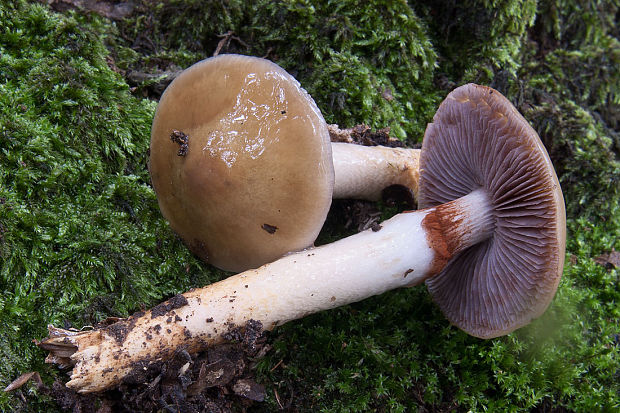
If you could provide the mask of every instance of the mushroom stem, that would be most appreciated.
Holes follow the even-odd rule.
[[[267,330],[309,314],[359,301],[395,288],[417,285],[440,271],[453,255],[490,236],[495,226],[490,202],[485,190],[477,190],[461,198],[436,207],[400,214],[384,222],[378,231],[368,230],[331,244],[292,254],[257,269],[249,270],[204,288],[192,290],[157,306],[153,309],[96,330],[77,333],[50,327],[50,337],[38,344],[49,351],[48,362],[74,364],[71,379],[66,385],[82,393],[102,391],[120,382],[133,371],[146,368],[149,364],[169,358],[180,345],[190,352],[199,351],[222,340],[220,335],[232,327],[244,325],[250,319],[260,320]]]
[[[384,189],[392,185],[400,185],[408,189],[417,200],[418,192],[420,149],[392,148],[381,146],[364,146],[347,143],[332,143],[332,153],[335,177],[333,199],[352,199],[379,200]]]

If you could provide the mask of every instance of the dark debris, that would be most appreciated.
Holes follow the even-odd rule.
[[[187,300],[182,294],[178,294],[167,301],[157,305],[151,311],[151,318],[154,318],[168,314],[172,310],[180,308],[188,304]]]
[[[261,228],[270,234],[274,234],[277,231],[278,227],[276,226],[265,223],[263,224],[262,224]]]
[[[595,258],[595,262],[600,265],[604,266],[609,272],[615,268],[620,268],[620,252],[616,251],[612,249],[612,251],[602,254]]]
[[[76,10],[83,13],[93,12],[107,18],[115,20],[121,20],[131,15],[136,8],[136,4],[131,1],[116,1],[94,0],[40,0],[40,2],[45,3],[53,10],[59,12],[63,12],[69,10]]]
[[[354,201],[345,206],[345,212],[347,219],[345,226],[345,228],[350,228],[360,232],[370,228],[372,228],[376,233],[380,228],[379,222],[381,218],[381,212],[374,203],[365,201]]]
[[[189,136],[183,132],[178,130],[173,130],[170,136],[171,141],[175,143],[179,144],[179,149],[177,153],[178,156],[186,156],[188,151],[189,145],[188,147],[189,141]]]
[[[341,142],[352,143],[367,146],[378,146],[378,145],[390,147],[402,147],[403,143],[399,140],[390,136],[390,128],[384,128],[373,131],[368,125],[361,124],[349,129],[341,129],[336,125],[328,125],[331,142]]]
[[[246,411],[253,403],[263,401],[265,397],[265,389],[252,378],[255,359],[264,355],[269,348],[260,321],[249,320],[244,328],[232,328],[222,336],[227,341],[197,354],[190,354],[183,348],[177,349],[170,361],[149,365],[139,377],[134,375],[116,388],[97,395],[81,395],[69,389],[60,381],[55,382],[51,389],[43,387],[39,390],[48,394],[65,410],[75,412],[178,412],[182,413],[209,412],[225,413]]]

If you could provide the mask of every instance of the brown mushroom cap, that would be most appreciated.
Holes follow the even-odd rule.
[[[555,294],[563,269],[566,230],[564,201],[559,183],[548,155],[535,131],[504,96],[489,87],[469,84],[453,90],[441,105],[425,132],[420,163],[421,167],[419,206],[423,208],[434,206],[459,198],[478,188],[485,189],[492,202],[496,225],[493,237],[468,249],[453,259],[441,273],[427,280],[427,288],[450,322],[472,335],[487,339],[506,334],[526,324],[543,313]]]
[[[195,64],[183,72],[168,86],[160,100],[152,126],[149,169],[162,213],[192,251],[204,260],[222,269],[237,271],[255,267],[271,261],[290,251],[302,249],[312,245],[322,226],[330,206],[334,180],[330,140],[326,124],[314,101],[292,76],[275,64],[265,59],[236,55],[221,55]],[[184,148],[182,139],[170,140],[175,130],[188,137]]]

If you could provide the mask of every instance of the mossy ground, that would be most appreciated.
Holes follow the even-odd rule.
[[[327,120],[347,127],[364,121],[374,127],[388,126],[407,143],[418,142],[439,101],[454,86],[471,80],[496,87],[512,101],[539,132],[552,157],[562,184],[568,212],[567,266],[555,300],[542,318],[509,336],[489,341],[474,339],[448,325],[422,286],[390,293],[282,326],[271,335],[273,350],[257,365],[257,378],[267,386],[268,400],[255,409],[270,411],[289,405],[300,411],[482,411],[614,411],[620,409],[620,294],[618,269],[598,258],[614,250],[620,251],[619,160],[620,53],[617,4],[612,1],[449,1],[436,2],[260,1],[143,1],[136,12],[123,21],[111,21],[95,14],[70,11],[59,13],[34,2],[1,0],[0,5],[0,337],[0,383],[7,384],[22,372],[38,370],[48,384],[59,372],[43,364],[44,355],[30,340],[46,336],[46,323],[80,326],[154,305],[163,298],[226,276],[192,257],[163,221],[145,169],[150,125],[156,103],[147,96],[148,84],[130,88],[124,75],[131,71],[158,73],[179,68],[211,55],[221,43],[222,51],[269,57],[293,73],[316,99]],[[53,411],[53,404],[28,384],[15,394],[0,394],[0,411]],[[345,232],[334,224],[321,234],[324,241]]]

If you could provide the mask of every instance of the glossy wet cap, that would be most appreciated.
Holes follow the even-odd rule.
[[[204,260],[222,269],[240,271],[267,263],[290,251],[298,250],[312,245],[322,226],[330,206],[334,180],[330,141],[326,123],[313,100],[294,78],[279,66],[265,59],[236,55],[221,55],[195,64],[180,74],[166,89],[159,103],[153,123],[151,139],[149,169],[162,213],[192,251]]]
[[[495,217],[495,230],[492,237],[466,250],[452,260],[440,274],[427,280],[427,286],[434,299],[451,322],[468,333],[483,338],[491,338],[506,334],[526,324],[543,313],[554,296],[562,273],[565,249],[565,209],[561,189],[549,157],[536,132],[506,98],[492,88],[471,84],[453,90],[440,106],[432,122],[427,127],[422,148],[419,204],[421,208],[435,206],[465,195],[478,188],[484,188],[491,200]]]

